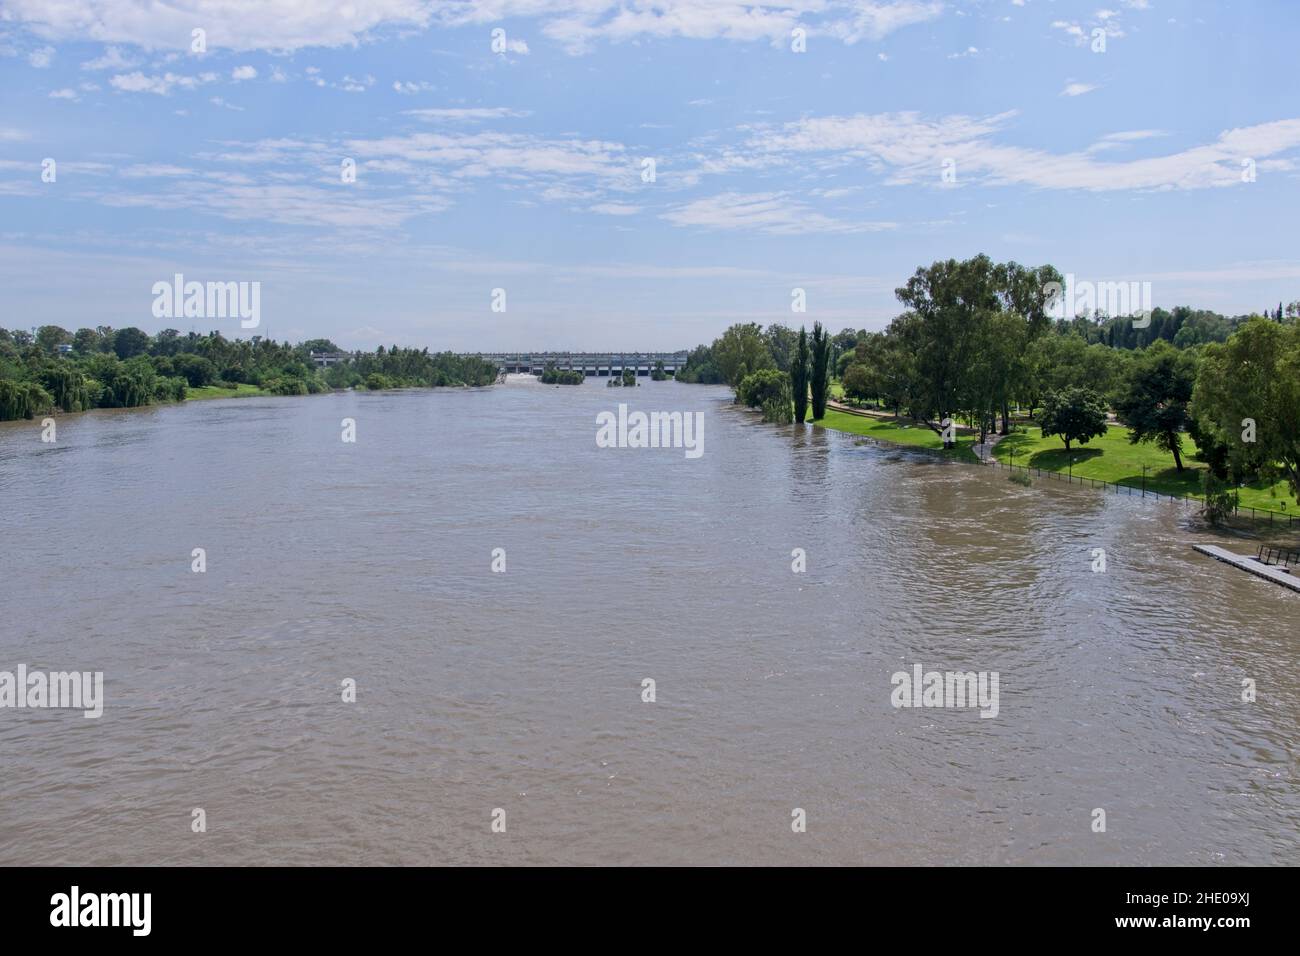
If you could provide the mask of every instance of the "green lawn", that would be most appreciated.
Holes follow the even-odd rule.
[[[823,419],[815,424],[838,431],[864,436],[887,442],[931,449],[963,461],[977,462],[978,458],[970,448],[975,438],[958,434],[958,448],[944,453],[939,435],[923,425],[916,425],[866,417],[828,409]]]
[[[205,386],[187,389],[186,401],[241,397],[269,394],[257,386],[240,383],[234,389],[221,388],[214,386]]]
[[[1081,445],[1075,443],[1068,453],[1059,437],[1043,437],[1038,427],[1022,428],[998,443],[993,454],[1000,461],[1052,472],[1066,473],[1141,488],[1143,481],[1143,465],[1147,465],[1146,488],[1159,493],[1199,497],[1204,464],[1193,459],[1198,450],[1190,437],[1184,436],[1182,473],[1177,472],[1171,455],[1148,443],[1133,445],[1128,440],[1129,429],[1112,425],[1105,436]],[[817,424],[831,429],[893,443],[942,451],[940,436],[923,425],[865,417],[828,409],[825,418]],[[1239,489],[1241,507],[1300,514],[1300,507],[1285,481],[1274,484],[1256,483]],[[959,433],[957,451],[945,453],[962,461],[978,461],[970,447],[976,438]]]
[[[1128,428],[1111,426],[1106,435],[1082,445],[1075,443],[1067,453],[1062,440],[1055,436],[1042,437],[1041,429],[1035,427],[1019,430],[1001,441],[995,448],[995,458],[1006,463],[1014,463],[1045,471],[1068,473],[1073,458],[1072,474],[1140,488],[1143,481],[1143,465],[1147,465],[1146,488],[1165,494],[1200,496],[1203,464],[1192,459],[1198,450],[1190,437],[1184,435],[1183,452],[1184,471],[1180,473],[1175,470],[1172,455],[1148,443],[1134,445],[1128,442]],[[1295,513],[1298,505],[1284,481],[1273,485],[1258,483],[1240,489],[1240,506]]]

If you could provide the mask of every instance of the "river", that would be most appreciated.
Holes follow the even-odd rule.
[[[999,473],[871,444],[837,432],[764,425],[720,388],[646,382],[633,392],[598,383],[227,400],[59,417],[56,444],[41,443],[39,421],[0,424],[0,670],[103,671],[105,707],[98,720],[70,710],[0,709],[0,864],[1294,864],[1300,844],[1300,797],[1295,749],[1300,706],[1300,596],[1193,552],[1194,541],[1256,546],[1206,531],[1189,508],[1044,481],[1025,489]],[[634,409],[704,412],[704,451],[596,447],[596,414],[623,401]],[[996,718],[969,708],[893,708],[891,674],[927,669],[998,672],[1000,699]],[[341,441],[341,419],[355,419],[356,443]],[[1258,700],[1242,702],[1242,679],[1255,680]],[[1093,572],[1093,548],[1106,550],[1106,571]],[[793,549],[804,549],[806,572],[792,572]],[[206,571],[192,571],[193,549],[205,550]],[[806,814],[806,833],[791,828],[796,807]],[[343,681],[355,680],[356,702],[343,701]]]

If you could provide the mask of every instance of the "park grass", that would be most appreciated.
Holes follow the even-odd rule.
[[[1067,453],[1059,436],[1043,436],[1040,427],[1023,428],[1004,438],[993,450],[997,460],[1048,472],[1066,473],[1138,488],[1143,486],[1143,465],[1147,466],[1145,488],[1158,493],[1194,497],[1202,497],[1202,476],[1207,466],[1193,458],[1199,452],[1190,436],[1184,435],[1183,452],[1184,471],[1180,473],[1175,468],[1172,455],[1149,443],[1131,444],[1128,439],[1129,429],[1119,426],[1110,426],[1106,435],[1082,445],[1075,442]],[[1275,483],[1257,482],[1239,489],[1239,506],[1265,510],[1297,512],[1297,503],[1285,481]]]
[[[215,386],[204,386],[186,389],[186,401],[194,401],[225,398],[247,397],[270,394],[257,386],[240,382],[233,388],[222,388]]]
[[[947,451],[943,450],[941,437],[926,426],[889,419],[873,418],[827,409],[824,418],[814,424],[837,431],[858,435],[890,443],[933,450],[943,455],[963,461],[975,462],[979,460],[970,447],[976,439],[958,434],[958,448]]]

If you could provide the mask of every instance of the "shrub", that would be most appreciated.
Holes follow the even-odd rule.
[[[745,375],[736,388],[736,400],[748,407],[761,409],[765,421],[781,424],[790,424],[794,419],[793,402],[789,375],[774,369],[765,369]]]

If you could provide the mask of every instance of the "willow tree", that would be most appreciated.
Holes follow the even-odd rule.
[[[53,407],[53,397],[39,384],[35,382],[0,379],[0,420],[33,419],[35,415],[51,411]]]

